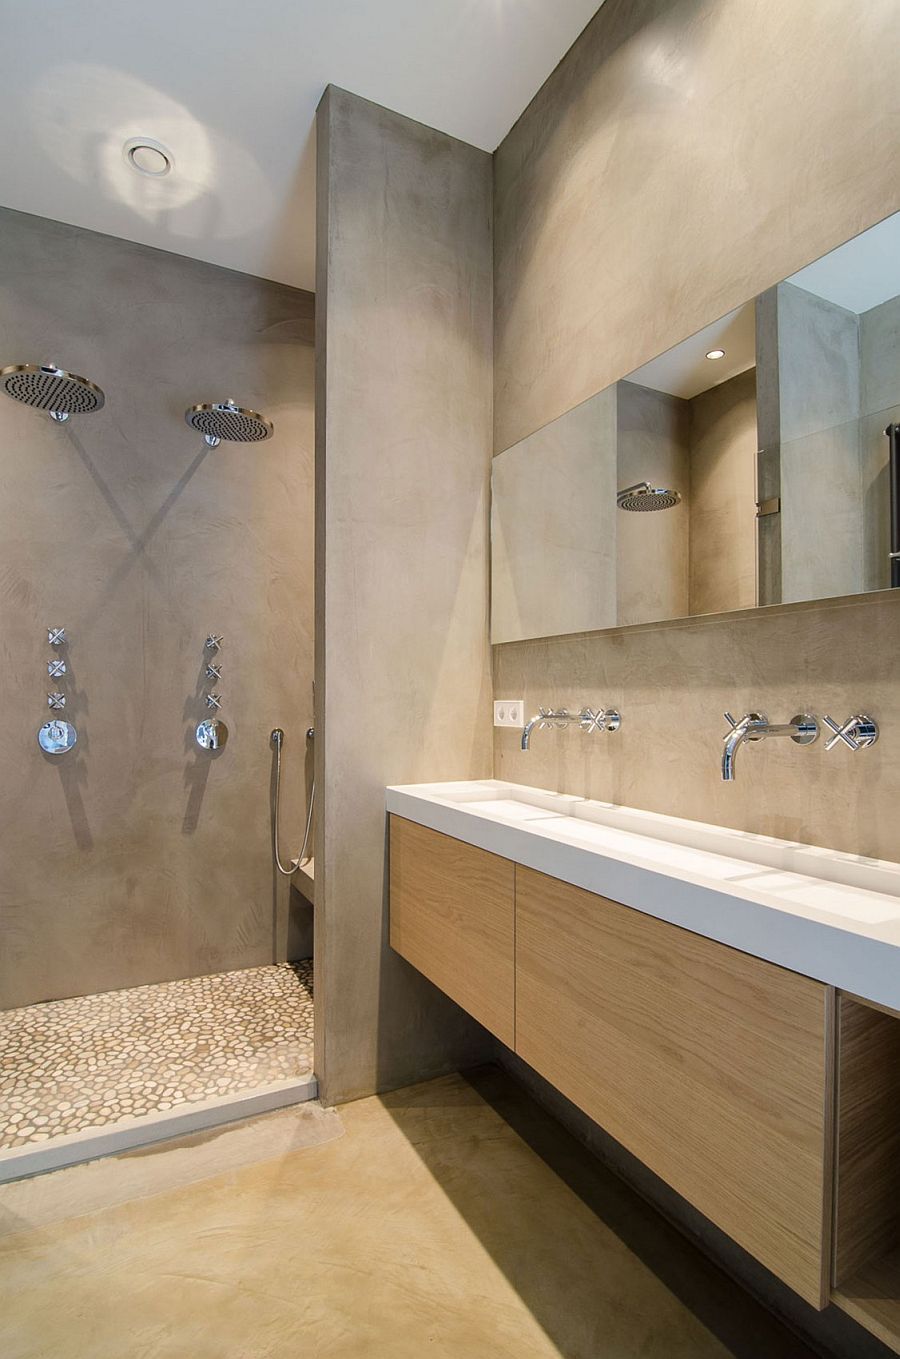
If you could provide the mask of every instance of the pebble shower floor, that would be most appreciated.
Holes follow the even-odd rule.
[[[0,1151],[46,1142],[56,1136],[112,1125],[122,1120],[158,1113],[313,1071],[313,980],[311,959],[146,986],[0,1011]]]

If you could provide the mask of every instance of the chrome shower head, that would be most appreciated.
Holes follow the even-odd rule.
[[[73,414],[89,413],[101,409],[106,401],[103,391],[88,379],[60,369],[56,365],[14,364],[0,369],[0,388],[9,396],[25,404],[48,412],[55,421],[64,422]]]
[[[271,437],[275,426],[256,411],[240,407],[231,398],[221,403],[203,403],[192,406],[185,413],[186,424],[202,432],[209,447],[215,447],[223,440],[237,442],[254,442],[266,440]]]
[[[676,490],[653,487],[645,481],[619,491],[616,498],[618,507],[623,510],[643,512],[668,509],[680,503],[682,495]]]

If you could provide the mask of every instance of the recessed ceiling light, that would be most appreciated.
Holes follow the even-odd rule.
[[[720,348],[715,348],[707,352],[705,356],[708,360],[717,360],[725,357],[725,350]]]
[[[174,164],[174,157],[167,147],[154,139],[143,137],[134,137],[125,142],[123,152],[128,165],[138,173],[151,178],[161,178],[170,172]]]

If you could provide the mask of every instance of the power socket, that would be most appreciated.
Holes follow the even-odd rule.
[[[524,727],[524,699],[516,700],[502,700],[494,702],[494,726],[520,728]]]

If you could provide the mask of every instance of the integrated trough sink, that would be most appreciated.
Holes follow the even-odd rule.
[[[387,790],[387,810],[549,875],[892,1008],[900,1008],[900,865],[663,815],[494,780],[394,787]]]

